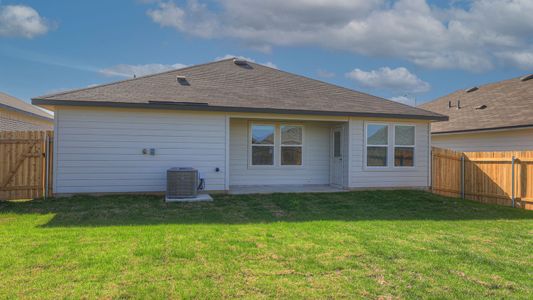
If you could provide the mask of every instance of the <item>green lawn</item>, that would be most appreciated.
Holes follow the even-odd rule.
[[[117,196],[95,197],[81,196],[43,201],[0,202],[0,298],[236,298],[362,298],[533,298],[533,211],[486,205],[414,191],[374,191],[328,194],[291,194],[228,196],[217,196],[212,203],[164,203],[160,196]]]

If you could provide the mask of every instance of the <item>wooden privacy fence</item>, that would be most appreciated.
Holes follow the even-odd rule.
[[[432,191],[438,194],[455,197],[460,197],[480,202],[518,207],[533,210],[533,151],[509,152],[459,152],[433,147],[432,152]]]
[[[53,153],[53,131],[12,131],[4,132],[0,131],[0,200],[27,199],[38,198],[52,195],[52,179],[53,173],[52,169]]]

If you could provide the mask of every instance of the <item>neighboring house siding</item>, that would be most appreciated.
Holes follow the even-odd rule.
[[[206,179],[206,190],[224,190],[225,158],[225,115],[220,113],[201,113],[155,110],[109,109],[99,108],[85,108],[81,109],[60,107],[56,111],[56,151],[55,193],[107,192],[161,192],[166,190],[166,169],[173,167],[196,167]],[[142,148],[156,148],[156,156],[142,155]],[[219,173],[214,170],[220,168]]]
[[[436,147],[451,149],[458,151],[510,151],[533,150],[533,129],[523,129],[519,130],[512,130],[489,132],[483,132],[463,134],[452,134],[444,135],[432,134],[432,144]]]
[[[365,121],[353,118],[350,120],[351,144],[351,165],[350,188],[395,187],[428,187],[429,165],[429,142],[428,131],[429,123],[414,123],[390,120],[378,121],[371,121],[369,122],[398,124],[410,124],[415,125],[415,166],[411,168],[401,168],[389,167],[384,170],[370,169],[364,166],[365,161],[364,157],[365,153]]]
[[[0,108],[0,131],[18,131],[41,130],[53,130],[53,120],[47,121],[40,118],[34,117],[29,116],[15,111]]]
[[[275,166],[271,167],[259,166],[248,166],[249,128],[249,120],[243,119],[232,119],[230,125],[230,185],[261,185],[300,184],[329,184],[330,180],[330,134],[332,126],[331,123],[321,122],[303,122],[293,121],[288,123],[300,124],[304,126],[303,167],[293,166]],[[272,121],[257,121],[260,123],[269,123]]]

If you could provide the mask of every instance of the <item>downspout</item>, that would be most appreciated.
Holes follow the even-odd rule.
[[[427,128],[428,136],[428,161],[428,186],[430,190],[431,192],[432,190],[432,162],[433,164],[432,157],[432,146],[431,127],[431,123],[428,123],[428,130]]]
[[[514,178],[515,177],[514,172],[515,158],[513,154],[513,158],[511,160],[511,199],[513,202],[513,207],[515,207],[515,195]]]

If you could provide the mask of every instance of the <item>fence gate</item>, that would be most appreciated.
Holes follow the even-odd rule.
[[[5,131],[0,133],[0,200],[27,199],[39,198],[52,195],[52,177],[53,173],[52,169],[53,153],[53,131]]]

